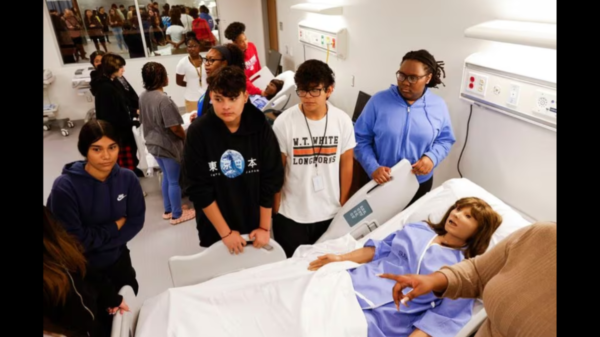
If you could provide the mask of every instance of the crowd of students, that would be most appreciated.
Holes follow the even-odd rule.
[[[148,151],[155,157],[164,175],[162,190],[164,205],[163,218],[174,225],[196,218],[200,246],[207,247],[222,240],[232,254],[242,254],[248,242],[241,235],[248,234],[254,248],[261,248],[269,243],[272,234],[290,258],[299,245],[312,244],[326,231],[333,218],[350,197],[354,159],[358,160],[370,177],[382,184],[390,180],[391,167],[403,159],[409,159],[421,186],[412,201],[431,190],[433,170],[447,155],[455,141],[445,101],[430,90],[443,82],[444,66],[425,50],[411,51],[404,56],[396,73],[397,84],[374,95],[354,126],[348,114],[328,102],[335,90],[335,74],[328,64],[318,60],[307,60],[297,68],[294,78],[300,103],[282,112],[271,127],[260,108],[281,89],[283,82],[274,79],[266,88],[256,88],[248,78],[261,69],[255,45],[247,40],[244,23],[235,22],[228,26],[224,34],[232,43],[211,47],[204,58],[200,56],[201,42],[193,33],[186,36],[187,52],[176,67],[176,84],[186,88],[184,96],[186,111],[193,112],[187,132],[177,106],[164,90],[170,84],[164,65],[148,61],[142,69],[144,92],[138,95],[123,75],[126,62],[119,54],[95,52],[90,61],[96,69],[92,75],[92,91],[95,95],[96,117],[85,124],[79,135],[78,149],[84,159],[66,165],[61,176],[54,183],[45,211],[45,224],[59,233],[44,238],[44,268],[59,268],[54,280],[44,281],[45,310],[74,297],[65,291],[81,287],[65,282],[65,275],[78,275],[82,282],[99,283],[86,278],[96,272],[109,287],[111,302],[102,302],[93,297],[101,332],[110,326],[109,313],[128,309],[113,293],[125,285],[131,285],[137,294],[138,284],[126,244],[142,229],[146,214],[144,195],[139,180],[142,175],[137,168],[136,145],[131,126],[141,124]],[[71,314],[48,311],[48,321],[60,325]],[[188,195],[193,209],[182,204],[182,192]],[[72,235],[77,242],[61,240],[66,236],[60,229]],[[55,225],[48,212],[52,212],[60,226]],[[67,324],[64,329],[79,329]]]

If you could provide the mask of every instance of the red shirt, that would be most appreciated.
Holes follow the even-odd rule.
[[[210,41],[212,46],[216,45],[216,41],[215,37],[210,29],[207,21],[201,18],[196,18],[192,23],[192,30],[196,35],[197,39],[201,41],[206,40]]]
[[[256,73],[261,70],[261,67],[256,48],[254,44],[248,41],[248,46],[245,52],[245,64],[246,68],[245,72],[247,79]],[[265,88],[261,89],[256,87],[249,81],[247,81],[247,90],[250,95],[260,95]]]

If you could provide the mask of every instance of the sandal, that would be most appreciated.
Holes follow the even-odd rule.
[[[163,219],[166,220],[170,220],[172,217],[172,212],[168,212],[170,213],[164,213],[162,216]],[[184,211],[189,209],[189,206],[184,204],[183,206],[182,204],[182,210]]]
[[[171,219],[170,222],[171,225],[177,225],[184,222],[191,220],[195,218],[196,214],[194,209],[187,209],[182,212],[182,214],[179,218],[175,219]]]

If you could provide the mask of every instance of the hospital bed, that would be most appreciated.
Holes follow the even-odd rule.
[[[80,96],[84,96],[88,102],[93,102],[93,96],[90,91],[91,73],[95,69],[91,66],[87,66],[89,67],[76,69],[72,78],[72,88],[77,90],[77,94]],[[94,113],[93,109],[89,111],[85,119],[88,120],[94,117],[89,114]]]
[[[299,99],[295,93],[296,87],[294,79],[295,72],[289,70],[282,73],[274,78],[284,81],[284,84],[282,88],[265,106],[262,111],[265,113],[268,113],[274,111],[283,111],[288,108],[295,104],[299,103]]]
[[[172,336],[161,329],[173,328],[168,321],[177,320],[178,315],[184,315],[186,311],[177,310],[178,306],[189,305],[195,290],[200,288],[211,293],[219,293],[219,284],[233,284],[243,282],[245,286],[263,277],[273,277],[273,271],[277,274],[298,273],[298,283],[306,273],[306,261],[326,253],[344,253],[363,246],[368,239],[383,239],[394,231],[402,229],[405,224],[429,219],[435,222],[440,221],[449,207],[460,198],[474,196],[484,200],[503,217],[503,222],[493,235],[489,249],[515,231],[531,223],[505,203],[469,180],[463,178],[450,180],[425,195],[407,208],[371,230],[367,227],[368,233],[356,230],[355,226],[368,226],[370,217],[377,217],[381,209],[375,208],[371,214],[365,216],[354,226],[345,223],[348,234],[336,239],[326,240],[311,246],[300,246],[293,258],[260,266],[239,271],[240,265],[233,266],[229,275],[226,263],[220,264],[221,269],[212,275],[224,275],[192,286],[177,288],[173,288],[162,294],[145,302],[141,310],[137,326],[136,337],[165,336]],[[475,301],[472,319],[456,336],[467,337],[478,328],[486,317],[481,301]],[[236,322],[232,321],[227,330],[223,330],[222,335],[232,336],[244,331],[245,336],[254,336],[253,331],[236,326]],[[399,188],[380,189],[390,199],[397,198],[402,192]],[[204,256],[213,261],[232,256],[226,250],[221,249],[221,257],[216,257],[218,251]],[[339,214],[345,214],[362,202],[363,195],[343,209]],[[311,295],[314,301],[327,296],[327,291],[320,294],[314,294],[318,289],[312,288],[304,297]],[[362,319],[356,316],[352,319],[344,318],[341,324],[355,325]],[[289,296],[294,294],[287,294],[285,289],[280,289],[272,293],[273,298]],[[174,280],[180,277],[186,279],[187,275],[185,271],[180,276],[178,269],[172,268],[171,273]],[[203,312],[190,314],[199,317],[214,310],[213,306],[209,312],[204,308],[197,308]],[[401,176],[401,167],[393,171],[394,178]],[[311,334],[302,333],[302,336],[325,335],[314,330]],[[280,317],[285,317],[286,311],[294,308],[282,307]],[[349,332],[334,335],[343,336],[362,336]],[[375,199],[367,194],[366,201],[375,204]],[[224,305],[217,311],[236,309]],[[345,306],[337,306],[338,311],[352,304],[345,302]],[[267,336],[271,335],[263,331],[254,335]],[[255,265],[259,263],[254,255],[251,259]],[[251,255],[242,254],[236,257],[242,259]],[[303,315],[312,315],[310,311],[303,311]],[[336,324],[330,323],[328,328],[336,328]],[[290,321],[285,324],[302,324],[294,321]],[[371,184],[363,188],[367,190],[372,189]],[[333,238],[338,234],[325,233]],[[357,241],[352,235],[362,236]],[[208,266],[211,261],[206,261],[202,266]],[[304,321],[302,327],[311,326]],[[270,307],[280,302],[270,302]],[[350,290],[346,297],[352,297]],[[311,317],[308,321],[312,322],[315,318]],[[221,301],[211,304],[220,305]],[[113,337],[125,337],[114,334]],[[328,310],[320,312],[325,315]],[[415,193],[407,191],[411,196]],[[204,302],[199,305],[209,305]],[[276,335],[286,335],[284,332]]]
[[[89,67],[76,69],[73,75],[72,80],[72,88],[77,90],[77,95],[85,97],[88,102],[93,102],[93,96],[90,90],[91,76],[91,72],[94,71],[94,68],[90,66]],[[87,112],[84,118],[84,123],[87,123],[91,119],[96,118],[95,108],[90,108]]]
[[[260,70],[251,76],[250,75],[250,80],[255,86],[264,90],[272,79],[276,78],[275,77],[268,67],[262,67],[261,70]]]
[[[197,284],[201,283],[225,274],[266,264],[273,263],[285,260],[286,256],[282,247],[272,239],[269,244],[261,249],[256,249],[248,245],[244,250],[243,255],[231,255],[222,241],[217,242],[199,253],[189,256],[174,256],[169,259],[169,267],[174,287],[179,287]],[[245,240],[249,240],[248,235],[241,235]]]
[[[61,130],[61,134],[66,137],[70,134],[67,128],[74,128],[74,123],[68,118],[58,119],[57,113],[59,108],[58,104],[53,104],[50,99],[49,92],[48,92],[50,85],[54,82],[56,78],[50,70],[44,68],[43,75],[43,89],[44,93],[43,116],[43,131],[49,131],[53,123],[59,124]]]

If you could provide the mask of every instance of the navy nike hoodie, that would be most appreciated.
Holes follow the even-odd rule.
[[[55,181],[46,205],[54,215],[69,233],[77,237],[84,248],[86,257],[92,266],[101,269],[111,266],[116,262],[126,248],[126,243],[132,239],[142,229],[145,218],[145,202],[142,189],[138,179],[133,171],[121,168],[116,164],[107,179],[103,182],[98,180],[85,171],[85,161],[78,161],[65,165],[62,174]],[[126,216],[126,221],[123,227],[119,230],[115,221]]]

